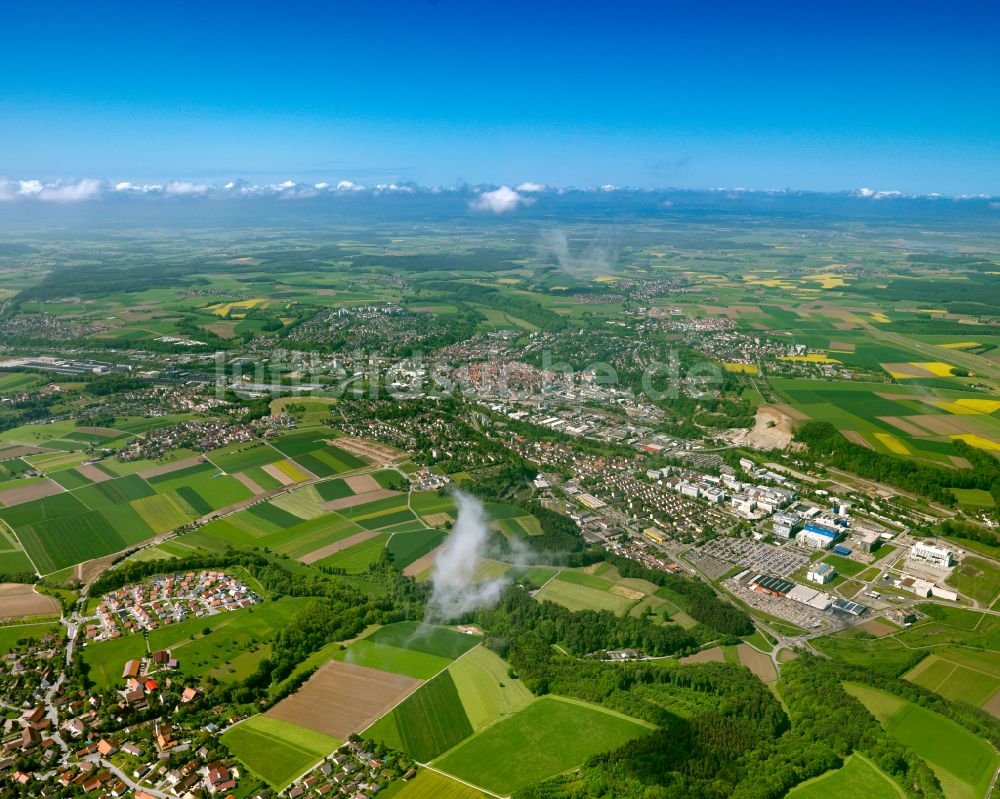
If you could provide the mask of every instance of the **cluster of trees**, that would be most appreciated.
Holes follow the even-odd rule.
[[[796,431],[796,439],[806,446],[811,456],[833,466],[850,471],[864,478],[877,480],[907,491],[917,493],[949,507],[956,504],[956,499],[949,486],[959,487],[969,470],[950,470],[874,451],[845,439],[833,425],[827,422],[808,421]],[[968,474],[969,479],[974,479],[974,475]]]
[[[491,287],[477,284],[468,284],[449,281],[428,281],[420,284],[421,289],[440,296],[443,301],[465,303],[469,303],[501,311],[548,332],[563,330],[568,325],[564,317],[527,296],[507,293]]]
[[[852,752],[861,752],[894,779],[901,790],[912,799],[937,799],[944,795],[932,770],[916,754],[890,736],[860,702],[843,689],[843,680],[873,682],[905,698],[930,693],[902,681],[806,655],[784,667],[780,691],[784,706],[748,671],[720,663],[665,669],[634,663],[597,672],[597,664],[559,666],[557,657],[550,669],[559,675],[552,682],[560,692],[597,702],[659,724],[660,730],[588,761],[578,774],[560,777],[518,792],[515,799],[679,799],[692,796],[741,799],[779,799],[798,783],[839,767]],[[949,716],[993,741],[1000,724],[977,711],[964,710],[937,697]],[[682,714],[671,713],[670,708],[685,708]]]
[[[751,635],[755,629],[751,618],[744,610],[721,599],[707,583],[680,575],[651,569],[635,561],[618,556],[608,556],[608,560],[616,565],[621,576],[646,580],[664,588],[671,594],[692,618],[722,635],[735,637]]]
[[[991,547],[1000,547],[1000,540],[995,532],[985,527],[971,523],[949,519],[942,522],[939,528],[941,534],[961,539],[976,541]]]
[[[796,434],[796,439],[805,444],[813,457],[866,478],[878,480],[904,490],[920,494],[949,507],[954,506],[957,500],[951,488],[978,489],[989,492],[996,502],[1000,504],[1000,462],[988,452],[976,448],[959,439],[953,442],[956,452],[971,463],[972,468],[948,469],[880,453],[846,440],[833,425],[827,422],[810,421],[801,426]]]
[[[672,655],[697,650],[698,640],[678,625],[661,625],[642,617],[618,616],[608,611],[583,610],[574,612],[548,601],[538,602],[523,588],[514,586],[507,589],[495,608],[481,611],[476,620],[489,634],[489,645],[510,661],[513,667],[536,693],[547,693],[552,675],[547,671],[556,644],[576,656],[593,655],[614,649],[633,648],[652,656]]]

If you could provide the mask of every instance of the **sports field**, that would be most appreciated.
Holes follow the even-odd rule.
[[[344,742],[333,737],[273,717],[261,715],[251,718],[226,731],[221,738],[222,743],[251,771],[263,779],[274,788],[279,790],[320,760],[338,748]]]
[[[980,799],[985,795],[1000,759],[990,744],[944,716],[869,686],[849,682],[844,688],[857,697],[882,724],[885,729],[902,743],[912,749],[932,767],[949,799]]]
[[[433,764],[443,771],[487,790],[506,796],[518,789],[575,767],[594,754],[615,749],[632,739],[647,734],[651,728],[639,722],[594,706],[547,695],[537,700],[522,710],[477,734]]]

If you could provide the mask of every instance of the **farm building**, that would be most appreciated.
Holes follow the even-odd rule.
[[[951,550],[922,542],[918,542],[910,549],[909,558],[944,568],[950,567],[954,562],[954,556]]]
[[[818,563],[811,567],[806,576],[809,581],[822,585],[832,581],[836,575],[836,570],[830,563]]]
[[[788,580],[763,574],[759,574],[750,581],[749,585],[752,590],[759,591],[778,597],[784,597],[795,587],[794,583]]]

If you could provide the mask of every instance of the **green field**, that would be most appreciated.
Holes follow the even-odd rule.
[[[395,799],[484,799],[486,795],[448,777],[426,769],[421,769],[417,776],[407,783],[397,792],[387,794]],[[393,791],[392,786],[386,791]]]
[[[352,644],[346,649],[335,653],[334,659],[371,668],[426,680],[431,678],[448,666],[451,661],[447,658],[394,646],[376,643],[368,639],[360,639]]]
[[[169,649],[179,662],[178,673],[197,679],[215,670],[230,677],[229,669],[246,668],[247,652],[260,652],[260,658],[264,656],[263,646],[297,613],[306,607],[311,599],[284,597],[276,601],[267,600],[256,606],[203,618],[195,618],[149,631],[148,637],[150,650]],[[147,650],[143,635],[133,634],[109,641],[88,644],[81,654],[90,677],[99,687],[108,689],[120,686],[123,665],[126,660],[143,656]],[[206,627],[212,629],[208,635],[201,634]]]
[[[847,758],[841,768],[801,784],[787,794],[790,799],[829,799],[833,797],[863,797],[867,799],[904,799],[905,795],[892,779],[868,760],[859,754],[855,753]]]
[[[371,538],[335,553],[319,561],[319,565],[345,569],[348,574],[352,574],[366,571],[371,564],[375,563],[382,554],[390,537],[389,533],[380,533]]]
[[[365,737],[370,737],[392,748],[404,751],[418,762],[427,762],[447,751],[473,733],[473,728],[465,712],[454,682],[449,672],[445,671],[423,685],[388,714],[384,716],[365,732]]]
[[[481,640],[480,636],[461,632],[445,627],[435,626],[414,622],[401,622],[380,628],[367,637],[367,640],[381,644],[409,649],[431,655],[451,659],[457,658],[479,644]]]
[[[467,716],[474,729],[478,731],[500,719],[513,715],[531,703],[535,698],[521,680],[510,677],[508,664],[484,645],[470,651],[447,669],[453,679]]]
[[[977,651],[960,647],[938,647],[905,675],[906,679],[938,693],[946,698],[979,707],[985,705],[1000,689],[1000,662],[995,653]]]
[[[434,549],[443,542],[447,534],[444,530],[422,529],[418,531],[403,533],[395,533],[389,542],[388,549],[397,568],[403,569]]]
[[[536,596],[539,601],[547,600],[563,606],[573,611],[589,609],[594,610],[608,610],[617,614],[623,614],[636,600],[610,593],[612,583],[577,572],[568,572],[564,571],[548,582]]]
[[[912,749],[931,766],[938,778],[948,799],[980,799],[985,795],[995,770],[1000,763],[1000,758],[990,744],[944,716],[869,686],[852,683],[844,686],[848,692],[857,697],[882,724],[885,729],[902,743]]]
[[[251,718],[226,731],[220,739],[231,753],[246,765],[248,769],[263,779],[275,789],[281,789],[313,765],[339,747],[343,742],[329,736],[277,719],[259,715]]]
[[[615,749],[630,740],[648,733],[651,727],[591,705],[546,695],[520,711],[477,734],[448,753],[435,764],[440,770],[495,793],[507,795],[520,788],[563,772],[579,765],[590,756]]]
[[[1000,568],[988,561],[977,557],[967,556],[954,569],[946,581],[948,585],[965,595],[986,606],[990,606],[1000,593]]]
[[[0,655],[4,655],[12,650],[19,640],[37,640],[52,633],[63,635],[64,629],[60,623],[40,623],[38,624],[21,624],[5,626],[0,626]]]
[[[283,455],[267,444],[259,444],[251,447],[245,444],[237,444],[209,454],[212,462],[225,472],[232,473],[241,472],[254,467],[258,467],[273,463],[282,459]]]

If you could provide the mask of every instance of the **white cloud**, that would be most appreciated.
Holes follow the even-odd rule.
[[[315,189],[320,191],[325,190],[329,188],[329,183],[325,182],[320,182],[313,185]]]
[[[204,195],[209,189],[207,184],[184,181],[174,181],[166,184],[164,190],[166,194],[176,196]]]
[[[36,180],[18,180],[19,188],[17,193],[21,196],[34,196],[40,194],[44,187],[40,181]]]
[[[164,188],[158,184],[135,184],[128,181],[122,181],[115,184],[113,188],[117,192],[148,193],[161,191]]]
[[[875,191],[871,189],[866,187],[861,187],[856,192],[857,196],[866,198],[871,197],[875,194]]]
[[[349,180],[340,180],[336,185],[336,191],[341,192],[356,192],[365,190],[365,186],[353,182]],[[383,188],[381,185],[379,188]]]
[[[534,202],[534,198],[526,197],[507,186],[502,186],[496,190],[483,192],[474,200],[470,202],[470,209],[475,211],[488,212],[500,214],[516,210],[520,205],[529,205]]]
[[[528,181],[520,184],[516,187],[516,191],[523,193],[534,193],[546,191],[547,186],[544,184]]]
[[[37,197],[41,200],[56,202],[72,202],[83,201],[95,198],[100,194],[102,186],[101,181],[94,179],[84,179],[77,182],[63,185],[47,185],[41,191],[37,193]]]

